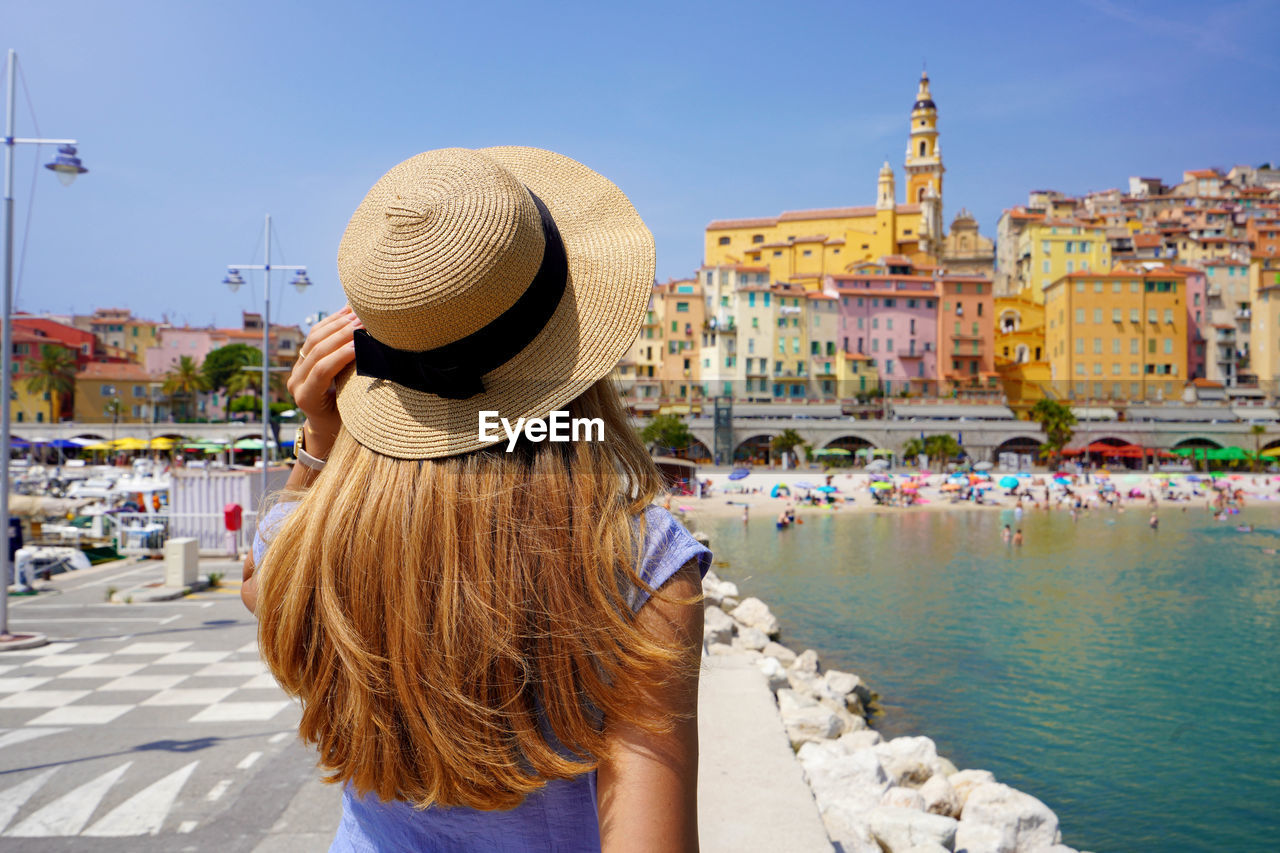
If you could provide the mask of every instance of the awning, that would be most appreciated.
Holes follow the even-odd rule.
[[[1226,388],[1226,395],[1230,398],[1255,398],[1260,399],[1265,398],[1266,394],[1262,389],[1255,387],[1236,386]]]
[[[1150,406],[1128,406],[1127,415],[1129,421],[1170,421],[1215,422],[1231,423],[1236,421],[1236,416],[1230,408],[1222,406],[1156,405]]]
[[[733,417],[758,418],[812,418],[837,419],[845,417],[839,404],[830,404],[798,405],[788,402],[780,402],[779,404],[761,403],[734,404],[732,411]],[[714,406],[709,403],[703,405],[702,415],[707,418],[713,414]]]
[[[1108,407],[1092,407],[1074,406],[1070,408],[1077,421],[1109,421],[1118,419],[1118,413],[1114,408]]]
[[[1271,422],[1280,421],[1280,413],[1277,409],[1263,406],[1231,406],[1231,411],[1243,422]]]
[[[955,420],[963,419],[970,420],[1014,420],[1015,416],[1007,406],[991,404],[930,404],[892,403],[892,411],[894,419],[908,419],[925,420],[932,419]]]

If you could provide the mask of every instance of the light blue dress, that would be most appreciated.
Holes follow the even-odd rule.
[[[457,851],[493,851],[497,853],[523,853],[600,851],[595,772],[569,780],[554,780],[509,811],[481,811],[463,807],[417,809],[400,801],[383,802],[373,794],[358,798],[349,785],[344,790],[342,819],[329,853],[401,853],[453,853]],[[697,541],[666,510],[652,505],[645,512],[646,536],[638,574],[653,588],[659,588],[687,563],[696,559],[701,576],[706,574],[711,562],[711,552]],[[265,528],[268,538],[272,529],[294,505],[280,503],[267,515],[252,548],[256,564],[267,549],[260,532]],[[637,589],[632,596],[632,607],[638,611],[648,598],[648,593]]]

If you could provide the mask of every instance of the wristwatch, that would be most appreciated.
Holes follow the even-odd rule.
[[[303,465],[316,471],[322,470],[325,466],[326,460],[318,458],[307,452],[304,446],[305,442],[305,423],[298,427],[296,432],[294,446],[294,456]]]

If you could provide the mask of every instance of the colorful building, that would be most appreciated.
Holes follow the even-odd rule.
[[[1026,293],[1009,296],[994,297],[992,309],[996,324],[994,332],[994,364],[1009,407],[1019,418],[1024,418],[1037,401],[1051,392],[1051,369],[1045,353],[1045,312],[1043,304],[1037,302]]]
[[[144,423],[155,422],[161,418],[163,403],[162,396],[163,376],[149,373],[143,365],[131,362],[119,363],[94,362],[87,365],[76,375],[75,386],[74,420],[84,423]]]
[[[886,161],[878,174],[876,203],[869,206],[790,211],[777,216],[716,220],[706,226],[704,260],[706,266],[764,265],[771,281],[802,282],[809,290],[820,290],[825,276],[847,274],[859,261],[892,255],[904,255],[922,264],[943,255],[948,250],[943,229],[943,165],[939,140],[937,108],[932,95],[928,75],[922,74],[909,119],[909,137],[904,166],[906,175],[905,204],[897,203],[894,170]],[[957,240],[956,253],[971,264],[984,248],[976,243],[961,250]]]
[[[852,396],[843,394],[838,384],[839,362],[839,331],[840,313],[838,298],[825,292],[808,292],[805,297],[807,301],[808,347],[810,380],[807,397],[830,402],[841,396]],[[805,322],[804,314],[801,322]]]
[[[1012,292],[1028,292],[1033,300],[1043,301],[1043,292],[1050,284],[1063,276],[1082,271],[1107,271],[1111,268],[1110,249],[1104,230],[1076,220],[1045,219],[1026,221],[1019,238],[1015,279]]]
[[[694,278],[655,285],[653,293],[653,304],[665,338],[661,361],[655,372],[662,389],[663,401],[680,401],[687,406],[696,399],[701,399],[699,353],[699,341],[703,331],[705,316],[705,304],[700,282]]]
[[[935,393],[938,386],[938,353],[939,293],[932,276],[898,275],[852,275],[830,276],[825,279],[824,291],[840,300],[839,349],[848,354],[867,357],[878,375],[882,389],[886,395],[904,391]]]
[[[940,299],[938,321],[937,357],[942,381],[938,386],[937,393],[966,391],[994,395],[1000,392],[999,377],[994,368],[994,324],[992,282],[984,276],[972,276],[944,274],[936,278]]]
[[[1127,400],[1176,399],[1187,380],[1185,274],[1166,268],[1144,271],[1078,272],[1060,277],[1045,288],[1046,345],[1054,396],[1076,400]]]

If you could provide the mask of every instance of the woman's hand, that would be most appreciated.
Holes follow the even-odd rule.
[[[348,305],[323,319],[312,327],[299,352],[299,356],[287,381],[287,386],[299,409],[305,414],[307,423],[307,451],[323,459],[341,427],[341,417],[336,405],[335,379],[354,359],[353,333],[362,324]]]

